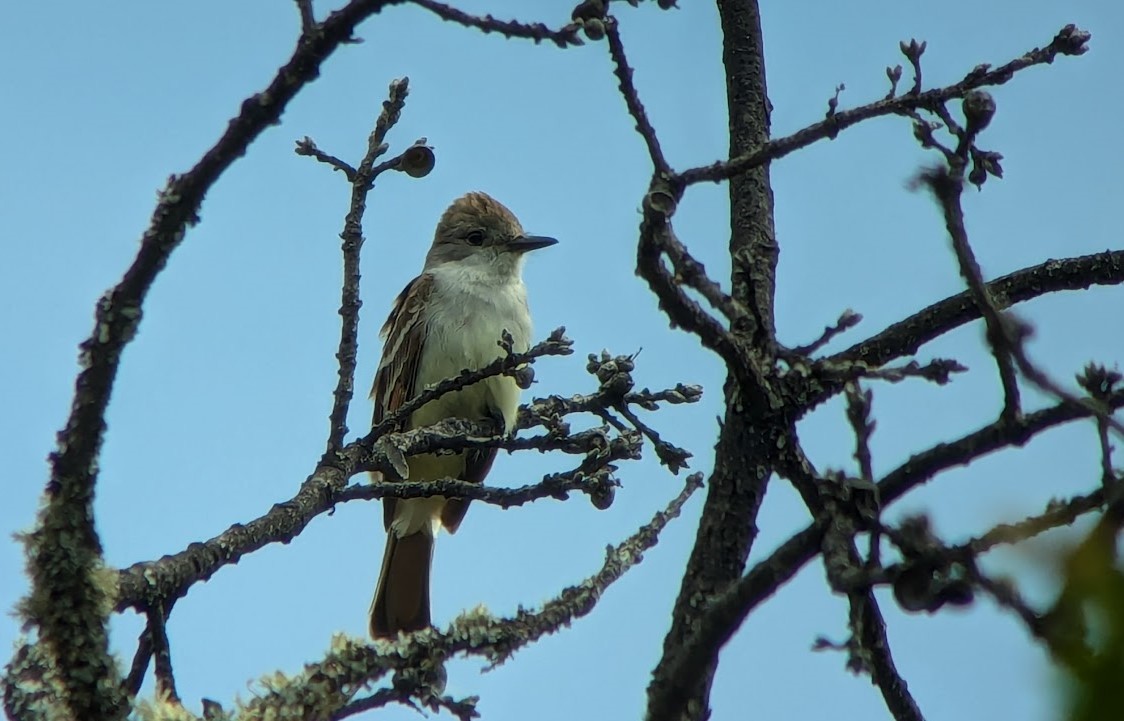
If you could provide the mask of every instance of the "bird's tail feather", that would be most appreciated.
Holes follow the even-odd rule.
[[[426,628],[431,625],[429,596],[430,572],[435,537],[423,531],[400,538],[390,528],[379,579],[370,611],[370,633],[373,638],[395,637],[399,631],[412,631]]]

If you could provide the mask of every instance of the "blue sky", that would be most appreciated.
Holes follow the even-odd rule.
[[[633,268],[639,204],[651,169],[619,95],[603,43],[567,50],[481,35],[408,6],[389,9],[360,27],[363,44],[342,48],[288,111],[213,188],[193,229],[150,294],[139,336],[126,350],[110,410],[95,511],[108,562],[120,566],[181,550],[291,496],[322,452],[335,376],[340,232],[349,194],[341,176],[292,153],[294,141],[308,134],[326,151],[357,161],[390,80],[408,74],[412,93],[391,143],[399,149],[424,135],[437,150],[436,170],[423,180],[386,175],[371,194],[367,219],[358,387],[365,391],[380,353],[377,331],[395,294],[418,270],[440,211],[466,190],[485,190],[512,208],[531,232],[554,235],[562,243],[531,258],[526,275],[539,334],[565,324],[578,353],[540,364],[533,394],[589,392],[585,353],[642,351],[635,376],[643,386],[702,383],[709,394],[698,406],[670,408],[650,419],[672,441],[694,451],[693,469],[710,470],[723,370],[691,337],[669,329]],[[294,45],[299,20],[292,2],[194,2],[10,6],[0,40],[10,72],[3,81],[6,172],[0,174],[0,329],[0,453],[7,462],[0,530],[29,528],[47,472],[45,458],[68,412],[78,344],[90,331],[94,301],[127,267],[166,176],[186,170],[219,135],[245,96],[262,89]],[[999,110],[980,144],[1004,153],[1007,178],[965,198],[968,227],[984,271],[991,277],[1044,260],[1119,248],[1120,67],[1124,67],[1124,10],[1109,2],[767,2],[763,10],[774,135],[785,135],[821,118],[835,85],[846,83],[840,106],[860,105],[886,93],[885,66],[900,63],[899,39],[926,39],[925,82],[946,85],[980,62],[1002,63],[1049,39],[1068,21],[1093,32],[1091,53],[1030,70],[994,91]],[[932,157],[918,149],[906,120],[891,118],[865,124],[773,165],[780,265],[776,315],[782,342],[805,343],[850,306],[866,319],[832,348],[840,348],[962,288],[936,207],[904,185]],[[292,672],[323,654],[334,631],[362,635],[382,549],[381,512],[371,503],[352,503],[316,520],[293,544],[269,547],[222,571],[178,602],[169,629],[180,693],[189,704],[248,695],[248,681],[276,669]],[[636,718],[641,712],[702,502],[696,498],[639,567],[611,589],[593,614],[483,676],[475,660],[451,666],[449,692],[482,695],[481,710],[491,719]],[[439,623],[480,602],[499,614],[540,603],[599,568],[605,545],[623,539],[675,494],[681,484],[650,459],[623,467],[616,504],[601,513],[579,498],[506,512],[476,504],[456,538],[442,538],[436,551],[434,613]],[[842,655],[809,651],[816,636],[844,637],[847,604],[826,589],[821,565],[812,564],[749,620],[725,650],[712,697],[716,716],[887,718],[876,688],[846,672]],[[933,617],[903,615],[882,597],[899,667],[928,718],[1052,718],[1058,687],[1043,653],[1012,618],[986,602]],[[708,2],[669,12],[615,3],[640,91],[672,165],[680,169],[724,157],[727,141],[717,15]],[[955,470],[897,505],[890,516],[927,510],[943,536],[953,542],[1097,484],[1096,436],[1089,423],[1054,431],[1023,448]],[[953,356],[972,369],[946,388],[913,383],[875,387],[874,470],[885,473],[916,451],[989,423],[1002,405],[993,365],[976,324],[929,345],[920,357]],[[1065,382],[1090,358],[1111,364],[1124,356],[1119,320],[1124,290],[1098,288],[1035,301],[1018,312],[1037,326],[1031,355]],[[675,219],[679,235],[717,278],[728,274],[725,186],[692,187]],[[819,467],[851,467],[852,440],[839,403],[829,403],[801,425],[801,435]],[[1047,599],[1055,548],[1073,532],[993,557],[989,568],[1018,576],[1035,599]],[[766,497],[754,560],[806,523],[806,512],[783,482]],[[565,467],[565,458],[522,455],[499,458],[490,481],[515,486]],[[563,24],[567,4],[461,1],[462,9]],[[20,547],[0,544],[0,606],[9,609],[25,588]],[[128,663],[140,624],[132,615],[113,620],[115,648]],[[361,392],[349,418],[356,432],[368,424],[371,410]],[[4,648],[19,630],[10,618],[0,626]]]

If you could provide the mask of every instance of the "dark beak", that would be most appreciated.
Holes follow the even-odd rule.
[[[508,246],[509,250],[520,253],[524,253],[553,245],[558,242],[555,238],[540,236],[520,236],[509,241]]]

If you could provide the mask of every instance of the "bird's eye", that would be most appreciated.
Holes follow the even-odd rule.
[[[474,246],[480,246],[484,243],[485,236],[484,231],[477,229],[469,232],[465,237],[467,243]]]

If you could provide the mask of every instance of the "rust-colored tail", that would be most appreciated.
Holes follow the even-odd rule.
[[[370,633],[373,638],[395,637],[399,631],[416,631],[430,626],[429,587],[434,538],[423,531],[400,538],[389,528],[380,576],[370,611]]]

